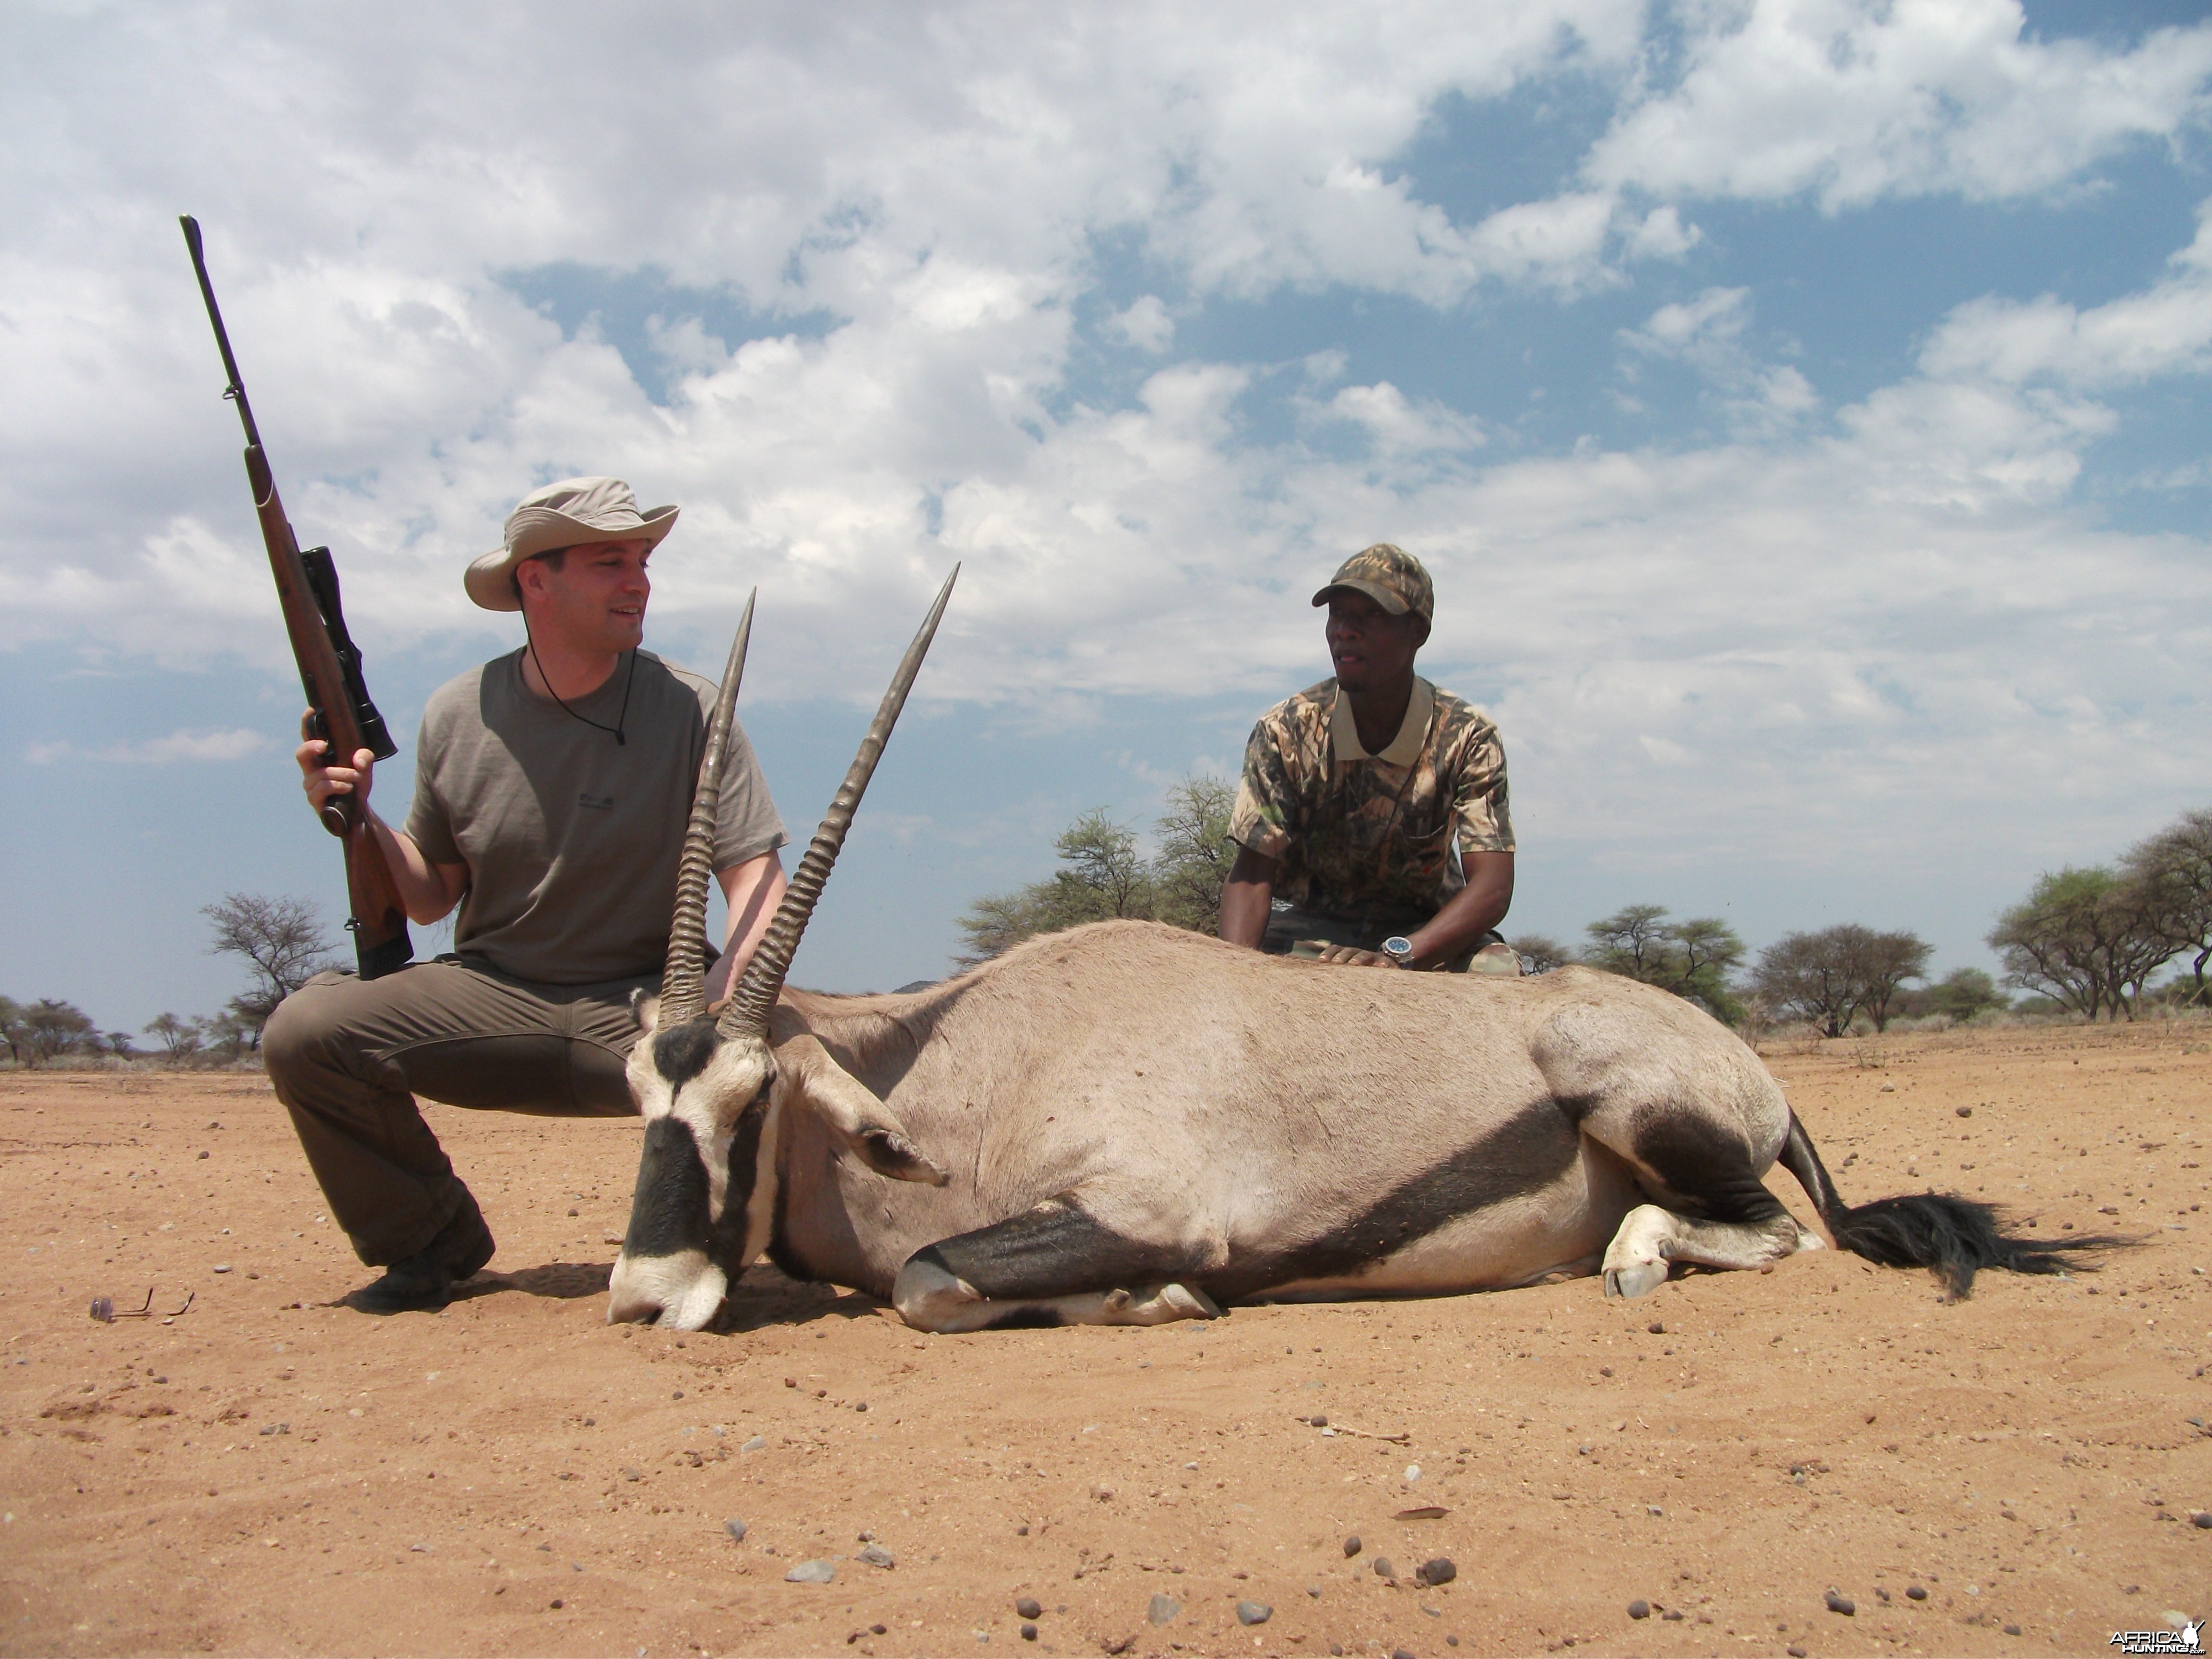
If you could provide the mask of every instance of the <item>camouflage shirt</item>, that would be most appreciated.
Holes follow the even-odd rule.
[[[1468,702],[1418,678],[1405,721],[1395,740],[1379,755],[1369,755],[1358,740],[1348,697],[1340,696],[1334,679],[1324,680],[1268,710],[1251,732],[1229,834],[1238,844],[1280,862],[1274,896],[1325,912],[1348,915],[1374,907],[1402,908],[1431,915],[1465,885],[1464,854],[1514,850],[1503,745],[1493,722]]]

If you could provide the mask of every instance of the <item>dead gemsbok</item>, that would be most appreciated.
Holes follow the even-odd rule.
[[[1954,1195],[1908,1194],[1847,1208],[1772,1077],[1739,1038],[1682,999],[1583,968],[1522,979],[1398,973],[1273,957],[1152,923],[1105,923],[1035,939],[950,981],[913,994],[840,998],[783,988],[787,969],[951,592],[950,579],[898,672],[772,927],[718,1018],[703,1005],[704,902],[720,752],[738,676],[734,650],[700,780],[661,999],[629,1062],[646,1137],[628,1233],[612,1276],[609,1319],[703,1328],[744,1267],[765,1253],[787,1273],[886,1296],[910,1325],[939,1332],[1074,1322],[1146,1323],[1213,1315],[1235,1298],[1330,1298],[1490,1290],[1602,1271],[1607,1295],[1640,1296],[1666,1279],[1671,1263],[1748,1268],[1820,1245],[1761,1184],[1778,1158],[1804,1187],[1837,1243],[1880,1263],[1935,1267],[1958,1296],[1983,1267],[2054,1273],[2107,1240],[2033,1241],[2000,1231],[1990,1207]]]

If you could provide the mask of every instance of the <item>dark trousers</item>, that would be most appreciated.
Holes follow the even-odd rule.
[[[335,972],[319,975],[284,1000],[268,1022],[262,1042],[265,1065],[336,1219],[366,1265],[385,1266],[422,1250],[469,1199],[416,1103],[416,1096],[459,1107],[554,1116],[623,1116],[635,1111],[623,1077],[626,1057],[638,1034],[630,994],[658,990],[658,974],[592,985],[552,986],[520,981],[449,957],[412,965],[369,982]]]

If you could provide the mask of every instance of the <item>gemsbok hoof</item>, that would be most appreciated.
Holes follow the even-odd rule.
[[[1607,1298],[1632,1299],[1646,1295],[1665,1282],[1668,1276],[1668,1264],[1660,1261],[1606,1269],[1604,1275],[1604,1294]]]

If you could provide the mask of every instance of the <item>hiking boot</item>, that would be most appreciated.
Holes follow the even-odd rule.
[[[345,1297],[345,1303],[360,1311],[378,1315],[441,1309],[450,1302],[453,1285],[473,1276],[491,1259],[495,1249],[495,1240],[471,1195],[464,1191],[462,1207],[425,1249],[389,1265],[381,1279]]]

